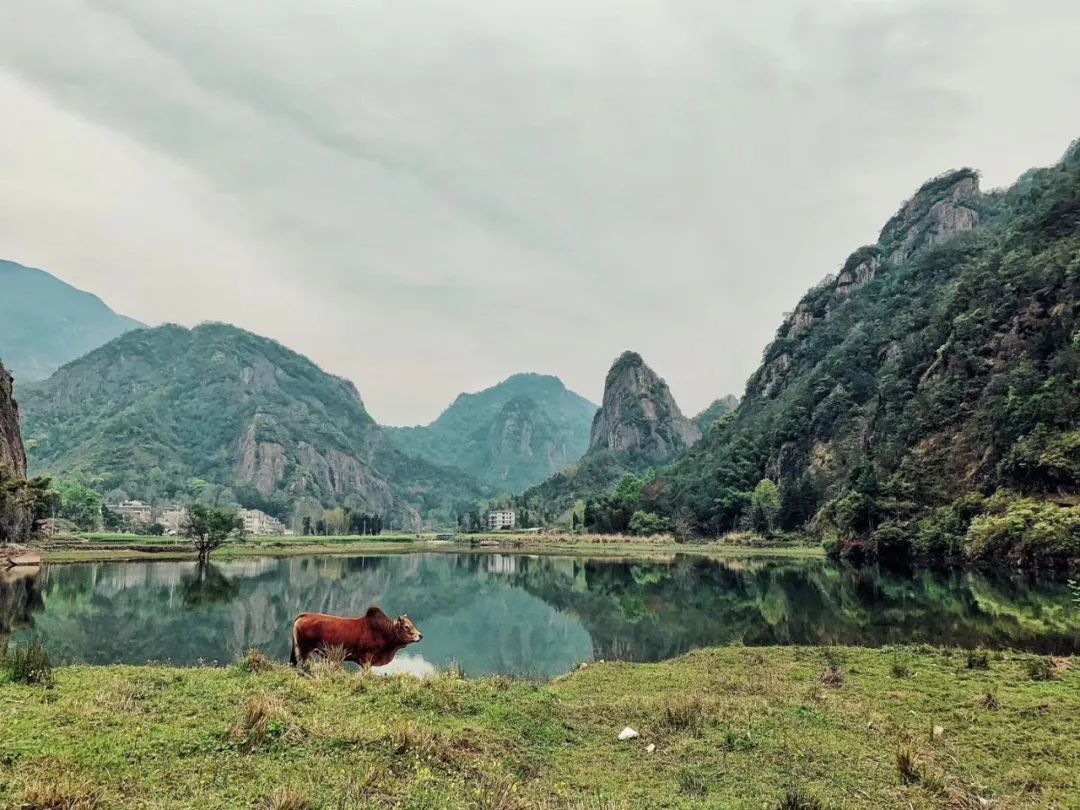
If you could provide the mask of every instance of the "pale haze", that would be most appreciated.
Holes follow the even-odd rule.
[[[695,412],[720,395],[740,392],[781,319],[804,292],[867,241],[923,180],[965,164],[983,171],[983,187],[1007,184],[1030,166],[1053,163],[1080,132],[1080,3],[1048,0],[970,2],[638,0],[287,2],[280,0],[35,0],[0,4],[0,257],[39,267],[100,296],[118,311],[149,323],[224,320],[278,340],[355,383],[374,417],[387,425],[428,422],[461,391],[480,389],[520,370],[558,374],[572,389],[599,401],[605,371],[622,349],[636,349],[667,380],[685,412]]]

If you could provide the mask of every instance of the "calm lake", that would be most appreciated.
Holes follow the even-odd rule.
[[[263,558],[219,562],[202,572],[189,562],[119,562],[46,566],[35,576],[0,575],[0,637],[40,638],[58,661],[94,663],[230,663],[251,646],[287,661],[291,621],[303,610],[358,616],[373,602],[392,615],[408,612],[425,635],[422,642],[407,649],[391,667],[421,674],[457,662],[467,674],[501,673],[547,677],[566,672],[582,661],[597,659],[651,661],[677,656],[698,647],[729,644],[879,645],[923,642],[936,645],[1006,647],[1059,654],[1080,652],[1080,614],[1064,584],[988,578],[973,573],[890,575],[871,569],[849,569],[821,560],[765,558],[715,560],[680,554],[664,562],[479,554],[415,553],[402,555]]]

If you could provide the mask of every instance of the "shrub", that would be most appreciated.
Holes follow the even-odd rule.
[[[897,654],[893,656],[890,665],[890,672],[894,678],[905,678],[909,677],[913,674],[913,670],[911,660],[909,656]]]
[[[46,649],[39,641],[32,639],[23,645],[15,645],[9,648],[3,659],[3,670],[10,682],[51,687],[54,683],[53,667]]]
[[[917,754],[911,746],[907,745],[902,745],[897,748],[896,755],[896,765],[902,781],[905,784],[916,784],[920,779],[920,765]]]
[[[631,517],[628,526],[629,534],[640,536],[650,536],[665,533],[671,531],[671,525],[668,520],[654,513],[641,510],[636,510]]]
[[[273,662],[269,659],[257,648],[251,648],[238,663],[238,667],[243,671],[253,674],[257,674],[268,670],[273,667]]]
[[[1025,665],[1027,673],[1030,679],[1034,681],[1048,681],[1053,679],[1055,671],[1054,663],[1052,659],[1048,657],[1032,657],[1027,660]]]
[[[981,515],[972,520],[965,539],[965,550],[974,561],[1003,562],[1032,567],[1061,564],[1080,558],[1080,506],[1062,506],[1049,502],[1032,499],[1020,499],[1009,502],[1002,513]]]
[[[985,649],[981,648],[966,651],[966,668],[973,670],[989,670],[989,654]]]

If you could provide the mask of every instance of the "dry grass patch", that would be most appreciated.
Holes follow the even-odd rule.
[[[286,712],[276,697],[269,695],[261,695],[249,699],[238,720],[231,728],[229,734],[230,738],[241,742],[250,749],[261,747],[282,736],[288,729]]]
[[[713,703],[699,696],[682,694],[667,697],[662,700],[658,711],[657,724],[660,729],[673,732],[692,731],[697,729],[714,717],[715,707]]]
[[[54,781],[34,780],[26,784],[23,790],[23,800],[19,810],[97,810],[106,806],[103,801],[100,790],[87,781],[78,782],[62,777]]]
[[[250,648],[237,665],[243,671],[253,674],[259,674],[270,670],[276,665],[272,660],[268,658],[257,648]]]
[[[259,806],[263,810],[313,810],[314,806],[304,794],[288,786],[283,786],[278,789]]]

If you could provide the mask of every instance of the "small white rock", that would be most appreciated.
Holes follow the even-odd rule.
[[[637,738],[640,736],[637,731],[629,727],[625,727],[619,734],[617,738],[620,741],[625,741]]]
[[[656,750],[656,745],[652,743],[646,747],[646,751],[651,754],[652,753]]]

